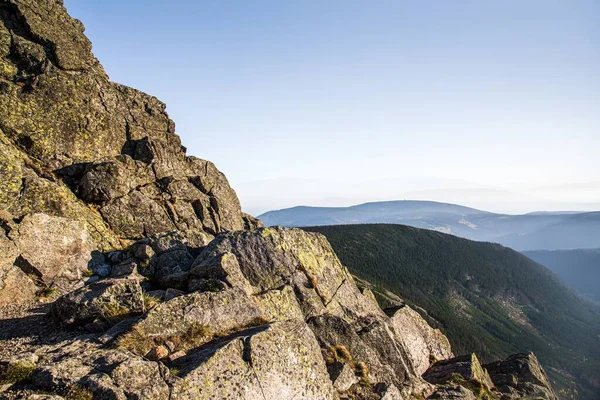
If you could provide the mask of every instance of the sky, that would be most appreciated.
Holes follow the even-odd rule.
[[[539,210],[600,210],[600,16],[600,2],[593,0],[420,1],[369,0],[198,0],[110,0],[96,1],[64,0],[69,13],[83,22],[95,53],[112,80],[147,92],[164,101],[189,154],[213,161],[237,191],[245,210],[254,214],[295,205],[347,205],[368,201],[410,198],[454,202],[498,212],[518,213]]]

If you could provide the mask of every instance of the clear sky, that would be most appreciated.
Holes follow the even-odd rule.
[[[112,80],[146,91],[165,101],[189,154],[214,161],[240,195],[244,208],[252,213],[299,204],[328,205],[397,198],[427,198],[511,212],[564,208],[583,209],[600,206],[600,2],[596,0],[411,1],[395,0],[212,0],[208,1],[120,0],[87,1],[64,0],[70,14],[82,20],[96,53]],[[475,201],[485,194],[489,198],[485,204]]]

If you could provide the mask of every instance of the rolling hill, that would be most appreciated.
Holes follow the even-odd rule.
[[[596,302],[600,302],[600,249],[577,249],[573,250],[547,251],[531,251],[523,252],[526,256],[548,268],[574,289]]]
[[[310,226],[380,223],[401,224],[448,233],[472,240],[494,242],[519,250],[594,248],[600,247],[600,212],[589,212],[575,213],[571,212],[533,213],[518,215],[497,214],[453,204],[424,201],[403,200],[403,201],[374,202],[348,207],[308,207],[302,206],[280,210],[270,211],[258,217],[267,225],[276,225],[297,227]]]
[[[352,225],[311,227],[303,229],[319,232],[325,235],[344,264],[359,278],[370,283],[383,305],[392,303],[395,294],[417,308],[430,323],[442,329],[450,339],[457,354],[476,352],[486,361],[516,352],[534,351],[545,366],[557,388],[565,389],[577,387],[579,394],[573,398],[595,399],[600,391],[600,307],[582,298],[566,286],[550,271],[517,252],[496,244],[476,242],[430,230],[390,224]]]

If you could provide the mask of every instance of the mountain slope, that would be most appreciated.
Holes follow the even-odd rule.
[[[600,302],[600,249],[575,249],[575,250],[539,251],[529,251],[523,252],[526,256],[547,267],[574,289],[593,300]]]
[[[521,215],[497,214],[452,204],[424,201],[405,200],[369,203],[348,207],[297,207],[280,210],[270,211],[258,216],[266,225],[297,226],[312,226],[375,223],[388,223],[401,224],[449,233],[472,240],[496,242],[520,250],[584,248],[594,248],[600,246],[600,213],[532,213]]]
[[[432,231],[397,225],[376,224],[312,227],[304,229],[324,233],[343,263],[358,277],[369,281],[382,291],[388,290],[402,297],[410,304],[417,306],[433,325],[442,329],[450,339],[457,354],[473,348],[486,360],[527,349],[535,351],[540,360],[547,368],[555,384],[563,388],[568,386],[571,378],[577,381],[581,394],[593,399],[592,394],[600,389],[592,384],[600,379],[600,308],[582,299],[568,288],[548,270],[513,250],[495,244],[475,242]]]

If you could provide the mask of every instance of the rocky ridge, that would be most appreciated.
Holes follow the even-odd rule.
[[[186,155],[163,104],[154,97],[109,81],[83,32],[83,24],[69,17],[60,0],[0,0],[0,257],[0,306],[5,310],[22,303],[22,312],[0,320],[0,398],[53,399],[351,399],[556,398],[535,355],[517,355],[482,368],[474,355],[454,357],[448,340],[406,305],[383,313],[369,289],[360,289],[322,235],[291,229],[260,227],[260,222],[242,213],[237,196],[213,163]],[[27,311],[32,304],[44,309],[35,315]]]

